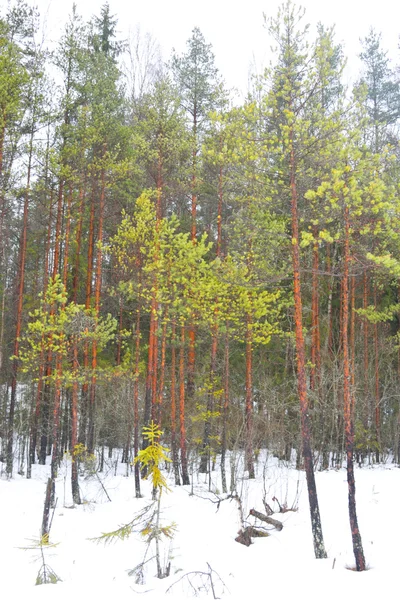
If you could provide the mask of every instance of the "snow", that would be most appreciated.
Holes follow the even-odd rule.
[[[254,517],[248,517],[251,507],[265,513],[263,498],[277,511],[278,505],[273,496],[290,507],[294,504],[297,510],[272,515],[284,523],[283,531],[270,530],[268,538],[256,538],[249,548],[234,541],[240,526],[239,503],[222,493],[218,471],[212,472],[210,492],[208,476],[194,474],[193,486],[174,487],[172,472],[167,476],[171,492],[162,495],[162,521],[164,525],[176,523],[177,530],[172,540],[162,544],[162,564],[172,561],[170,577],[160,580],[155,577],[156,565],[153,559],[146,564],[144,584],[139,584],[127,573],[143,561],[147,545],[139,533],[134,533],[126,540],[108,544],[96,543],[91,540],[130,521],[152,499],[148,482],[142,482],[143,499],[135,499],[133,476],[126,477],[126,465],[111,463],[100,476],[110,498],[109,502],[96,476],[81,477],[80,484],[84,504],[73,509],[70,490],[70,464],[66,458],[61,466],[56,491],[58,497],[49,540],[58,545],[46,551],[47,563],[62,580],[56,584],[34,586],[40,564],[38,550],[21,550],[39,538],[45,489],[50,467],[34,465],[31,481],[16,474],[12,480],[0,479],[0,504],[1,526],[0,553],[2,597],[13,598],[70,599],[115,597],[122,600],[143,596],[148,600],[214,597],[208,573],[211,572],[215,596],[235,600],[274,598],[281,599],[303,597],[309,600],[360,598],[366,600],[392,594],[397,587],[397,553],[395,549],[400,523],[397,501],[400,496],[400,469],[391,464],[356,469],[356,486],[358,517],[368,568],[364,573],[355,573],[348,519],[346,469],[317,472],[316,478],[323,529],[328,558],[320,561],[314,558],[306,487],[304,473],[261,454],[257,466],[257,479],[252,481],[243,476],[238,478],[237,491],[242,501],[244,517],[253,525]],[[151,545],[146,558],[151,558],[154,549]]]

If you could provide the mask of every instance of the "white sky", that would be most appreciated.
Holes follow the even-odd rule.
[[[249,68],[254,58],[259,71],[269,60],[269,44],[263,24],[263,12],[274,17],[281,0],[193,0],[110,0],[111,11],[118,17],[119,29],[122,38],[127,37],[129,29],[134,30],[139,23],[143,33],[150,32],[161,45],[164,59],[168,59],[172,48],[182,52],[194,26],[199,26],[207,41],[212,44],[218,66],[229,87],[235,86],[246,93]],[[400,4],[393,0],[303,0],[299,3],[306,9],[305,23],[309,22],[312,28],[320,21],[327,25],[336,24],[337,40],[345,42],[345,54],[349,59],[350,69],[354,74],[358,68],[357,56],[360,51],[359,38],[366,35],[371,25],[383,33],[383,47],[388,50],[395,63],[400,64],[400,54],[398,50],[400,13]],[[29,0],[39,7],[40,13],[48,15],[48,36],[52,39],[57,37],[71,9],[74,0]],[[104,1],[94,0],[76,0],[78,11],[85,18],[98,13]]]

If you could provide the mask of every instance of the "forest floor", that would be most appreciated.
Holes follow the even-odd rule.
[[[152,500],[149,482],[142,482],[143,499],[135,499],[133,475],[126,477],[126,466],[111,461],[99,476],[81,477],[80,483],[83,505],[73,508],[70,489],[70,463],[66,458],[61,466],[56,491],[58,499],[51,527],[50,542],[58,545],[45,550],[46,561],[62,581],[56,584],[34,586],[40,563],[41,550],[23,549],[34,545],[39,540],[45,490],[49,467],[34,465],[32,480],[16,475],[10,482],[0,477],[0,587],[2,597],[59,600],[64,599],[107,598],[130,599],[142,596],[148,600],[212,597],[243,600],[308,598],[307,600],[360,598],[367,600],[397,594],[399,561],[397,548],[400,531],[400,468],[390,464],[356,469],[356,487],[359,522],[368,569],[362,573],[355,573],[348,519],[346,469],[324,471],[316,474],[323,529],[328,559],[314,560],[307,493],[304,473],[261,454],[258,461],[256,480],[238,479],[237,491],[241,499],[243,515],[247,525],[255,525],[255,519],[248,514],[252,508],[264,513],[263,498],[274,510],[279,511],[279,505],[297,509],[272,515],[283,522],[282,532],[268,526],[269,537],[255,539],[249,548],[234,541],[241,526],[238,501],[221,493],[219,473],[213,471],[210,484],[207,476],[194,474],[193,486],[175,487],[172,472],[167,476],[170,492],[162,495],[162,525],[177,524],[174,537],[161,545],[161,564],[163,568],[171,561],[170,577],[157,580],[153,541],[149,548],[139,532],[122,541],[118,540],[108,544],[96,543],[91,540],[130,521]],[[146,555],[141,584],[137,583],[138,571],[129,576],[130,571],[142,562]]]

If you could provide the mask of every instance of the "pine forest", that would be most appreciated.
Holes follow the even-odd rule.
[[[206,479],[219,470],[222,494],[233,494],[237,488],[235,461],[242,457],[246,478],[251,480],[263,451],[305,472],[315,558],[326,558],[315,473],[345,467],[351,536],[356,571],[367,567],[357,519],[354,468],[400,461],[400,69],[391,63],[380,33],[373,29],[360,43],[361,69],[354,83],[345,85],[346,55],[332,28],[321,24],[312,32],[302,9],[288,0],[273,18],[265,18],[265,43],[273,46],[272,61],[262,74],[253,77],[245,100],[239,100],[216,67],[213,50],[198,27],[189,32],[185,51],[161,60],[155,41],[139,34],[134,45],[119,37],[117,19],[107,3],[86,23],[75,6],[55,47],[49,50],[39,36],[40,14],[23,0],[16,0],[0,13],[0,467],[2,479],[31,478],[33,465],[50,465],[42,528],[45,544],[60,465],[66,455],[72,456],[69,483],[74,505],[81,505],[80,464],[91,461],[99,475],[112,458],[121,462],[132,481],[132,498],[142,498],[143,477],[150,477],[159,511],[165,467],[174,486],[190,486],[199,472]],[[157,561],[158,577],[167,575]]]

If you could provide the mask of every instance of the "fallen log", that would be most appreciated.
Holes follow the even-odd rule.
[[[260,520],[265,522],[271,525],[277,529],[279,531],[281,531],[283,527],[283,523],[278,520],[272,518],[254,509],[250,509],[250,515],[254,516]]]

